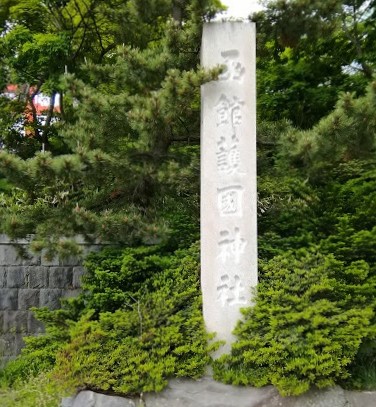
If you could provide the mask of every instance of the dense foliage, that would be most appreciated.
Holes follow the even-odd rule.
[[[13,125],[5,119],[0,120],[5,148],[0,153],[0,170],[16,188],[11,195],[3,194],[0,208],[1,230],[14,238],[34,234],[33,250],[45,248],[48,256],[56,253],[65,254],[74,250],[74,241],[69,239],[81,233],[86,239],[99,239],[134,245],[162,239],[170,235],[170,207],[179,207],[185,216],[198,226],[198,151],[200,115],[199,89],[201,84],[216,77],[221,69],[206,72],[199,67],[199,48],[202,23],[212,15],[216,1],[192,0],[180,6],[180,20],[172,19],[173,1],[152,1],[146,13],[142,1],[130,0],[126,2],[116,2],[114,11],[119,19],[125,10],[136,26],[127,27],[123,35],[130,35],[120,44],[116,43],[100,58],[84,51],[91,41],[88,32],[99,24],[93,16],[89,18],[90,24],[80,40],[71,39],[68,55],[76,54],[73,44],[80,43],[79,51],[87,61],[71,74],[57,75],[62,70],[55,72],[63,99],[63,117],[60,111],[60,120],[40,128],[34,123],[35,133],[28,133],[28,137],[14,137],[15,110],[11,108]],[[10,41],[18,32],[33,29],[22,19],[18,21],[15,6],[10,8],[9,25],[0,41]],[[18,60],[22,55],[13,44],[9,55],[5,55],[9,81],[13,80],[12,76],[24,71],[18,67],[25,63]],[[72,1],[52,8],[57,7],[62,16],[76,16],[79,26],[82,16],[69,8],[78,6],[79,2]],[[92,7],[96,17],[106,18],[112,3],[92,1]],[[31,81],[27,86],[34,89],[20,109],[32,108],[32,96],[40,89]],[[55,28],[46,24],[34,36],[50,36]],[[33,5],[46,14],[53,12],[42,1],[32,1]],[[51,46],[51,59],[64,63],[55,48]],[[29,50],[31,45],[17,37],[18,47]],[[101,27],[111,39],[113,33],[101,19]],[[51,80],[50,76],[39,71],[34,75]],[[6,105],[19,102],[2,98]],[[19,145],[9,142],[8,138],[21,141]],[[27,63],[33,69],[38,70],[38,64]],[[116,28],[116,33],[124,23],[122,19]],[[30,148],[29,142],[36,144],[36,151]],[[29,3],[25,7],[30,14],[32,10]],[[51,139],[48,135],[50,130],[56,134]],[[40,64],[50,66],[48,60]],[[17,77],[17,83],[26,79]],[[90,46],[91,53],[97,49]]]
[[[330,255],[324,256],[314,252],[302,251],[294,254],[290,253],[275,257],[260,268],[261,279],[255,298],[256,306],[244,311],[244,319],[234,331],[239,340],[233,345],[231,355],[226,355],[215,362],[215,377],[228,383],[261,386],[271,384],[275,385],[282,395],[297,395],[309,390],[311,386],[328,387],[349,376],[348,366],[354,359],[363,340],[375,338],[376,328],[374,323],[375,287],[369,284],[369,265],[364,261],[356,261],[347,266]]]
[[[341,91],[354,92],[359,95],[363,94],[366,85],[373,77],[376,60],[375,48],[376,34],[374,19],[376,11],[375,1],[363,0],[272,0],[266,2],[267,9],[253,16],[258,28],[258,106],[261,120],[276,120],[287,118],[295,125],[302,128],[309,128],[332,110]]]
[[[2,373],[2,381],[12,384],[31,376],[53,369],[53,377],[65,388],[73,389],[83,387],[101,391],[113,391],[124,394],[131,394],[149,391],[158,391],[165,387],[168,377],[199,377],[203,375],[209,362],[208,336],[205,332],[201,310],[201,298],[199,286],[199,256],[198,245],[194,245],[191,249],[165,254],[157,247],[105,251],[90,256],[86,264],[88,274],[83,287],[83,292],[78,298],[68,301],[62,309],[57,311],[38,310],[37,315],[47,324],[47,335],[27,338],[27,345],[19,359],[10,363]]]
[[[306,391],[313,385],[324,387],[338,383],[353,387],[374,387],[376,368],[375,340],[376,270],[375,243],[376,163],[375,84],[371,83],[365,96],[358,98],[348,94],[341,96],[334,111],[309,130],[298,130],[285,123],[263,125],[260,129],[261,142],[280,132],[274,150],[269,146],[261,147],[259,165],[263,172],[259,184],[259,228],[260,282],[255,295],[255,306],[244,311],[244,320],[239,323],[235,331],[238,338],[230,354],[215,362],[215,377],[229,383],[261,386],[272,382],[285,395],[296,395]]]
[[[87,259],[88,277],[80,297],[67,303],[61,311],[36,311],[47,327],[45,336],[30,339],[21,357],[7,366],[0,381],[16,387],[32,376],[44,383],[48,376],[54,384],[65,380],[67,386],[128,393],[161,389],[172,376],[199,377],[210,360],[200,310],[197,246],[187,249],[199,237],[199,85],[217,77],[219,69],[206,73],[198,67],[201,27],[219,5],[217,1],[80,1],[52,2],[7,0],[0,8],[3,80],[62,95],[62,112],[49,112],[60,120],[41,125],[32,120],[33,137],[23,137],[15,125],[32,101],[33,94],[21,92],[17,100],[0,99],[0,131],[5,147],[0,156],[0,170],[7,180],[0,201],[1,230],[16,238],[34,233],[33,250],[47,249],[47,255],[73,253],[77,247],[69,238],[81,233],[87,240],[98,238],[129,246],[119,251],[107,251]],[[282,394],[299,394],[314,386],[324,387],[337,383],[354,388],[376,388],[376,85],[373,81],[376,60],[375,1],[343,0],[271,0],[264,11],[252,17],[258,24],[258,236],[260,268],[254,307],[245,310],[235,332],[238,338],[230,353],[214,363],[215,377],[230,384],[276,385]],[[20,67],[25,58],[35,58],[25,72]],[[38,60],[42,54],[53,62]]]

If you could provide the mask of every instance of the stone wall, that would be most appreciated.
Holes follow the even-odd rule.
[[[43,332],[43,325],[35,319],[29,308],[34,307],[47,307],[54,310],[60,306],[60,299],[77,295],[80,289],[81,279],[84,272],[81,259],[73,258],[62,261],[58,259],[47,261],[43,256],[29,255],[26,259],[20,255],[20,248],[25,250],[29,241],[25,240],[17,241],[18,250],[5,235],[0,235],[0,367],[18,354],[23,346],[23,336],[32,335]],[[84,253],[100,249],[100,245],[90,245],[80,242]]]

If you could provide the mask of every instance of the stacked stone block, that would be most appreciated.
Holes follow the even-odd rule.
[[[0,367],[19,353],[24,344],[22,337],[41,333],[44,329],[43,324],[36,320],[29,308],[34,307],[47,307],[51,309],[59,308],[61,298],[76,296],[80,292],[81,280],[84,273],[81,260],[77,258],[64,260],[54,259],[48,262],[44,257],[28,254],[26,258],[19,254],[27,248],[28,240],[17,241],[16,246],[5,235],[0,235]],[[86,245],[82,242],[84,251],[97,250],[100,246]]]

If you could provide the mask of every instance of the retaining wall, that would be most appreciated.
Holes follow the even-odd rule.
[[[29,242],[25,240],[18,241],[16,246],[5,235],[0,235],[0,367],[19,353],[24,344],[23,336],[33,335],[43,332],[43,324],[36,320],[30,310],[31,307],[47,307],[51,309],[60,308],[60,299],[77,295],[80,289],[82,276],[84,272],[81,258],[71,258],[63,261],[56,258],[49,262],[41,255],[33,255],[29,253],[27,258],[22,257],[18,248],[26,249]],[[91,245],[80,242],[84,254],[103,247],[99,245]]]

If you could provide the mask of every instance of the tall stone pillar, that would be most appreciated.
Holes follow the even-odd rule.
[[[234,339],[232,332],[241,315],[240,308],[249,306],[251,302],[251,288],[257,284],[257,229],[256,146],[255,24],[237,21],[207,23],[204,27],[202,46],[202,65],[207,68],[222,65],[227,67],[218,80],[203,85],[201,91],[202,107],[201,140],[201,279],[203,295],[203,312],[207,331],[217,333],[216,339],[227,341],[225,345],[218,354],[229,351],[231,343]]]

